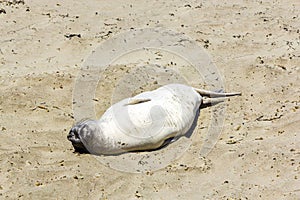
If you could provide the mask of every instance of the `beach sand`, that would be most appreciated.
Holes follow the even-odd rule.
[[[298,0],[276,1],[154,1],[62,1],[24,1],[0,0],[0,30],[1,34],[0,59],[0,115],[0,199],[210,199],[300,199],[300,128],[299,98],[300,79],[300,56],[299,17],[300,4]],[[142,173],[129,173],[113,169],[98,161],[101,157],[96,158],[88,154],[76,154],[66,137],[74,122],[74,111],[72,106],[74,86],[82,65],[88,57],[101,43],[129,30],[160,27],[183,33],[198,43],[211,58],[222,76],[226,92],[238,91],[244,94],[240,97],[233,97],[221,104],[226,107],[225,118],[217,143],[209,154],[203,158],[199,153],[204,142],[214,108],[210,107],[202,110],[189,147],[180,157],[161,169]],[[125,96],[118,96],[112,100],[115,88],[128,66],[121,64],[107,67],[103,81],[98,85],[95,97],[95,109],[98,118],[110,106],[111,102]],[[158,80],[147,84],[132,80],[130,83],[137,93],[158,87],[168,78],[175,83],[177,79],[175,74],[167,74],[162,71],[155,74]],[[192,79],[188,82],[194,86],[205,86],[201,80]],[[187,77],[194,77],[187,67],[183,69]]]

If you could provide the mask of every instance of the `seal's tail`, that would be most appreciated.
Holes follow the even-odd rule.
[[[242,94],[239,92],[225,93],[219,92],[215,92],[201,89],[195,88],[194,88],[196,92],[198,92],[201,96],[205,96],[210,98],[223,97],[235,96],[239,96]]]

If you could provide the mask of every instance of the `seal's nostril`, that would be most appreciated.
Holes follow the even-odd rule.
[[[74,135],[73,131],[71,129],[68,135],[67,134],[67,139],[70,140]]]

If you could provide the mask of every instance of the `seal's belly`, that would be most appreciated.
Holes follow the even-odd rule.
[[[118,139],[122,139],[125,143],[136,141],[146,140],[151,141],[151,140],[155,141],[164,140],[175,134],[179,136],[185,134],[191,126],[195,117],[201,101],[201,96],[190,87],[185,86],[183,85],[174,84],[165,86],[153,91],[142,93],[132,98],[122,100],[108,109],[101,118],[99,123],[102,129],[109,129],[112,137]],[[131,105],[126,105],[130,99],[151,99],[148,101]]]

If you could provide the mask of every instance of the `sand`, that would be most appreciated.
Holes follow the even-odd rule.
[[[0,138],[0,199],[175,199],[300,199],[300,146],[299,81],[300,59],[299,15],[300,5],[298,0],[276,1],[154,1],[46,1],[30,1],[0,0],[0,92]],[[222,104],[226,107],[224,123],[216,144],[210,153],[203,158],[199,153],[204,142],[214,108],[207,108],[201,111],[197,126],[190,140],[191,146],[177,158],[161,169],[142,173],[131,173],[115,170],[100,162],[101,157],[97,158],[88,154],[76,154],[66,137],[74,122],[74,110],[72,106],[74,86],[81,68],[85,61],[100,44],[127,30],[160,27],[183,33],[198,43],[211,58],[222,76],[226,91],[239,91],[244,94],[240,97],[234,97]],[[108,108],[113,101],[125,96],[158,87],[169,77],[171,81],[176,81],[176,75],[157,71],[152,82],[147,84],[131,80],[130,85],[136,89],[120,96],[113,96],[115,88],[129,66],[120,63],[108,68],[95,96],[96,112],[98,118]],[[188,82],[194,86],[206,86],[202,81],[192,79]],[[193,73],[182,64],[183,71],[187,76],[192,77]]]

